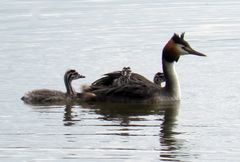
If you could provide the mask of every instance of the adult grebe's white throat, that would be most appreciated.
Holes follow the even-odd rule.
[[[163,89],[163,96],[160,96],[165,100],[180,100],[181,98],[181,91],[179,82],[177,74],[175,68],[174,62],[169,62],[164,59],[162,61],[163,66],[163,70],[165,78],[166,78],[166,84],[164,88]]]

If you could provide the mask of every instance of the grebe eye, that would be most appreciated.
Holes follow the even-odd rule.
[[[78,73],[73,73],[71,77],[74,78],[76,78],[78,75]]]

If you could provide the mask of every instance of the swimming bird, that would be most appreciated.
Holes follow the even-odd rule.
[[[57,90],[41,89],[37,89],[26,93],[21,99],[26,103],[33,104],[45,104],[60,103],[68,101],[70,101],[75,98],[77,98],[77,94],[71,85],[72,81],[81,78],[85,78],[85,76],[81,75],[75,70],[71,69],[66,71],[64,77],[64,81],[66,89],[66,92],[62,92]]]
[[[185,55],[189,55],[206,56],[206,55],[195,50],[194,50],[184,38],[184,32],[180,36],[175,33],[167,43],[164,47],[162,53],[162,67],[164,75],[166,79],[166,83],[164,87],[160,87],[160,86],[150,81],[140,74],[134,73],[131,74],[131,80],[130,84],[125,84],[116,87],[112,86],[113,81],[121,76],[121,73],[117,72],[108,73],[103,77],[93,82],[91,86],[82,93],[90,92],[96,95],[95,98],[96,101],[122,102],[135,102],[152,103],[156,103],[164,101],[176,101],[180,100],[181,96],[180,86],[177,74],[175,68],[175,62],[178,62],[180,56]]]
[[[159,72],[155,74],[153,81],[154,83],[161,86],[162,88],[162,83],[166,81],[166,79],[164,75],[164,74],[165,73]]]

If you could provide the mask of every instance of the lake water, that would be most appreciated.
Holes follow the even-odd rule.
[[[239,54],[240,48],[240,1],[235,0],[203,1],[186,0],[182,1],[122,0],[0,0],[0,19],[0,106],[1,110],[0,117],[1,122],[0,131],[0,161],[35,162],[47,161],[122,162],[144,162],[169,161],[188,162],[224,161],[238,162],[240,157],[240,76]],[[67,69],[73,68],[88,77],[74,82],[74,87],[79,91],[81,84],[89,84],[104,73],[120,69],[124,66],[131,66],[132,70],[152,79],[154,74],[161,69],[161,50],[174,32],[186,32],[186,38],[194,48],[208,55],[206,58],[190,56],[183,56],[176,65],[182,89],[182,99],[180,103],[175,103],[159,105],[133,105],[121,104],[42,106],[33,106],[24,104],[20,99],[25,92],[37,88],[46,88],[64,90],[63,75]]]

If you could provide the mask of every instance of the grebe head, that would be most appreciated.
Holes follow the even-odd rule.
[[[197,51],[192,48],[186,40],[184,40],[184,34],[186,33],[182,33],[179,37],[179,35],[175,33],[174,34],[172,37],[165,46],[163,50],[163,59],[164,59],[169,62],[173,62],[175,61],[177,62],[181,55],[193,55],[202,56],[206,56],[206,55]]]
[[[130,67],[126,67],[126,77],[129,78],[130,78],[130,77],[132,73],[131,68]]]
[[[162,85],[160,84],[166,81],[165,75],[164,77],[164,73],[161,72],[157,72],[159,73],[156,73],[153,80],[155,84]]]
[[[85,76],[79,74],[76,70],[72,69],[68,70],[67,70],[64,76],[64,79],[69,82],[70,82],[77,79],[81,78],[85,78]]]
[[[70,96],[72,96],[76,95],[76,93],[72,87],[71,82],[74,80],[81,78],[85,78],[85,76],[79,74],[76,70],[72,69],[69,70],[68,69],[65,73],[64,78],[65,85],[67,90],[67,94]]]
[[[127,78],[129,78],[131,76],[131,72],[132,72],[130,67],[123,67],[122,72],[121,70],[121,75]]]

